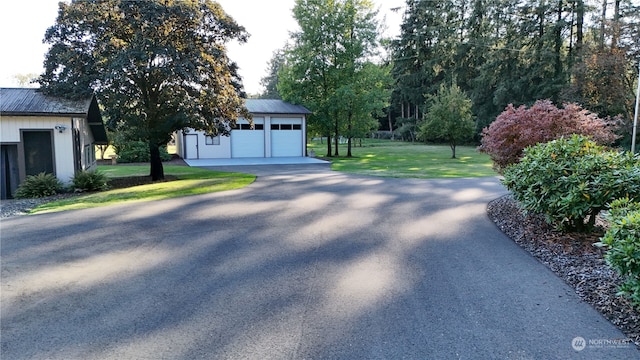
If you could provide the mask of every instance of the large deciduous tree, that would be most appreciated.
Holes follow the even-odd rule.
[[[242,87],[235,64],[227,57],[226,44],[233,39],[245,42],[248,35],[242,27],[226,14],[219,4],[210,0],[154,0],[138,1],[116,0],[82,0],[68,4],[61,2],[56,23],[47,30],[44,41],[52,45],[45,59],[45,71],[38,80],[44,92],[70,98],[77,98],[95,92],[103,106],[111,128],[122,127],[148,142],[150,154],[150,174],[153,180],[163,179],[164,173],[158,147],[167,143],[175,130],[192,128],[210,133],[227,135],[238,116],[250,117],[244,105]]]
[[[352,121],[367,121],[374,110],[369,106],[363,107],[362,99],[369,99],[367,105],[380,104],[382,110],[386,105],[387,93],[376,86],[357,86],[368,79],[379,75],[372,76],[370,59],[378,46],[378,26],[371,1],[367,0],[297,0],[292,12],[300,27],[300,31],[293,34],[293,44],[286,52],[284,64],[279,74],[278,90],[285,100],[306,104],[314,113],[309,119],[309,128],[328,137],[327,156],[333,156],[331,137],[337,138],[347,132],[360,127]],[[336,142],[335,155],[339,155]]]
[[[343,132],[347,139],[347,157],[352,157],[352,144],[354,138],[361,138],[373,131],[378,129],[379,123],[373,116],[379,117],[384,115],[383,109],[388,107],[389,103],[391,83],[391,79],[388,67],[384,67],[371,63],[365,63],[359,71],[355,72],[353,77],[349,83],[344,84],[338,88],[337,94],[342,101],[340,105],[342,106],[340,113],[344,121],[344,128]]]

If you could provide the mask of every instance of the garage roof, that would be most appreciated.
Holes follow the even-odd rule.
[[[268,99],[246,99],[246,106],[250,113],[257,114],[312,114],[306,107],[289,103],[282,100]]]
[[[5,116],[50,116],[79,117],[87,119],[96,143],[101,144],[107,144],[108,141],[105,129],[95,95],[83,100],[70,100],[58,97],[44,95],[39,89],[29,88],[0,88],[0,115]]]

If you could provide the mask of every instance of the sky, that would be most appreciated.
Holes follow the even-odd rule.
[[[256,94],[262,91],[259,80],[267,74],[267,67],[274,51],[283,47],[290,38],[289,34],[297,29],[297,24],[292,16],[293,0],[218,0],[227,13],[233,17],[251,36],[246,44],[229,43],[228,53],[231,59],[239,65],[245,91],[250,94]],[[46,29],[55,23],[59,0],[1,0],[0,5],[0,87],[18,87],[16,75],[39,74],[43,72],[43,62],[48,46],[42,43]],[[402,12],[394,12],[390,9],[404,6],[406,0],[372,0],[386,24],[385,36],[390,37],[399,35]]]

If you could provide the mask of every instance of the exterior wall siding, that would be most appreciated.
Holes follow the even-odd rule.
[[[15,116],[3,116],[0,120],[0,143],[21,143],[21,132],[25,130],[53,130],[54,164],[56,177],[66,184],[70,183],[70,179],[75,173],[73,147],[73,132],[71,131],[73,124],[72,118],[62,117]],[[67,128],[61,133],[55,129],[55,125],[62,125]]]
[[[95,154],[95,140],[89,126],[87,119],[81,118],[73,118],[74,127],[78,129],[80,133],[80,147],[81,170],[86,170],[88,171],[97,169],[97,162]]]
[[[263,151],[259,157],[300,156],[305,156],[306,120],[305,116],[277,114],[253,113],[254,124],[263,124],[263,130],[233,130],[231,136],[220,136],[219,144],[207,146],[204,132],[191,129],[187,132],[180,131],[176,132],[176,151],[179,156],[185,159],[226,159],[246,156],[242,148],[243,144],[238,144],[234,142],[240,140],[252,142],[248,146],[261,146]],[[300,128],[285,130],[272,130],[272,126],[280,124],[296,125]],[[244,119],[240,118],[238,124],[247,123]],[[233,131],[237,132],[234,137]],[[243,132],[244,136],[239,134]],[[256,136],[260,136],[259,140]]]

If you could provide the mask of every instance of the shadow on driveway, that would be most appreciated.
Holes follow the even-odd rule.
[[[1,245],[2,255],[1,332],[2,358],[103,359],[144,358],[188,359],[199,358],[291,358],[338,359],[409,358],[413,359],[486,358],[532,359],[549,358],[638,358],[639,352],[633,347],[573,349],[572,339],[622,339],[620,332],[574,294],[573,290],[500,232],[486,216],[486,203],[506,193],[496,178],[431,180],[361,177],[332,172],[328,168],[298,169],[286,167],[268,171],[261,167],[257,182],[240,190],[152,202],[13,218],[2,221]]]

